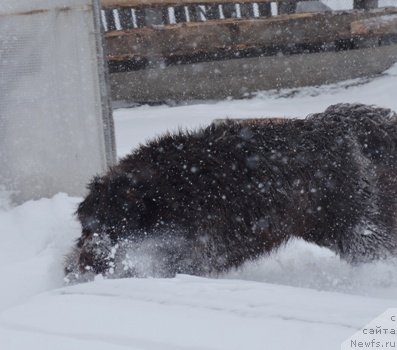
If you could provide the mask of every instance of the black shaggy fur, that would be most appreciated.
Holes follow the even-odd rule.
[[[323,113],[312,115],[303,120],[290,120],[283,123],[226,122],[193,132],[163,136],[139,148],[123,159],[104,176],[94,178],[89,187],[89,194],[79,206],[77,214],[82,226],[82,235],[72,253],[68,256],[65,270],[70,278],[101,273],[108,276],[171,276],[177,273],[203,275],[227,270],[275,249],[294,236],[330,249],[349,261],[356,262],[383,257],[396,252],[397,242],[396,212],[397,208],[397,115],[390,110],[363,105],[338,104],[330,107]]]

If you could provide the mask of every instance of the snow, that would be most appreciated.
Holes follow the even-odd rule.
[[[339,10],[352,9],[353,7],[353,0],[322,0],[322,4],[323,3],[328,6],[332,9],[335,10]],[[379,7],[395,6],[395,0],[379,0]]]
[[[258,93],[254,99],[217,101],[175,106],[143,106],[132,109],[120,109],[115,113],[116,120],[117,148],[119,157],[129,153],[131,149],[146,141],[150,137],[161,134],[167,131],[174,131],[180,128],[195,128],[206,125],[215,119],[222,118],[246,118],[271,116],[284,117],[304,117],[309,114],[324,111],[329,105],[344,102],[349,103],[358,102],[372,104],[397,110],[397,101],[394,97],[397,86],[397,64],[380,76],[371,80],[365,79],[356,79],[333,85],[265,92]]]
[[[30,201],[14,208],[0,210],[0,239],[1,243],[0,254],[0,273],[3,282],[0,291],[0,311],[11,306],[22,302],[31,296],[46,290],[62,286],[63,280],[61,268],[64,254],[73,243],[73,239],[79,235],[79,225],[73,218],[72,214],[76,208],[80,199],[69,197],[65,194],[59,194],[50,199],[43,199],[36,201]]]
[[[288,287],[284,287],[263,283],[204,279],[187,276],[179,276],[174,279],[162,280],[152,279],[100,280],[92,283],[54,291],[35,297],[28,303],[4,312],[0,315],[0,325],[3,330],[2,342],[6,349],[28,347],[34,341],[41,341],[40,349],[52,349],[66,341],[73,347],[89,349],[99,348],[114,349],[221,349],[319,349],[334,349],[339,347],[341,340],[349,336],[365,322],[384,310],[388,305],[387,301]]]
[[[397,261],[390,260],[354,266],[342,261],[328,250],[298,240],[293,241],[273,254],[216,278],[203,278],[181,275],[171,279],[148,278],[144,279],[106,280],[98,276],[94,282],[64,287],[62,265],[63,258],[79,235],[79,225],[73,215],[80,198],[73,198],[61,193],[52,198],[28,202],[16,207],[7,205],[7,193],[0,193],[0,272],[2,276],[2,285],[0,289],[0,349],[14,350],[39,349],[96,349],[168,350],[263,349],[338,349],[343,341],[372,319],[397,303]],[[252,99],[203,102],[174,106],[144,106],[116,111],[115,118],[119,155],[123,155],[146,139],[170,130],[206,125],[215,118],[273,116],[302,117],[309,113],[322,111],[331,104],[341,102],[362,102],[397,109],[397,64],[381,76],[373,79],[351,81],[329,86],[261,93]]]

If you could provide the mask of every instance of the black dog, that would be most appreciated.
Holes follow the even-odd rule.
[[[79,206],[77,214],[82,226],[82,235],[72,253],[68,256],[65,271],[69,278],[89,278],[94,274],[119,277],[134,276],[172,276],[177,273],[204,275],[225,271],[275,249],[294,236],[330,249],[351,262],[358,262],[387,256],[397,251],[396,211],[397,207],[397,115],[390,110],[361,105],[340,104],[329,107],[324,113],[312,115],[303,120],[287,120],[283,122],[238,122],[229,121],[196,131],[163,136],[134,151],[104,176],[95,178],[89,186],[89,194]]]

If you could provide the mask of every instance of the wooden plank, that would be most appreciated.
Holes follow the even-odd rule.
[[[203,5],[224,4],[228,4],[232,1],[228,0],[102,0],[102,7],[107,8],[136,7],[157,7],[172,6]],[[280,2],[278,3],[287,2],[309,1],[311,0],[239,0],[235,3],[265,3]]]
[[[397,34],[397,14],[393,15],[389,15],[352,22],[351,27],[351,31],[352,35],[364,36],[375,35],[393,34]]]
[[[372,76],[381,73],[397,61],[397,45],[390,45],[364,49],[279,56],[271,56],[235,59],[223,61],[202,62],[194,64],[169,66],[165,68],[147,69],[110,74],[112,101],[124,101],[128,104],[153,102],[198,100],[211,99],[223,99],[229,97],[240,98],[249,96],[251,92],[273,89],[292,88],[335,83],[342,80]]]
[[[175,57],[214,53],[221,51],[240,50],[278,45],[333,42],[337,39],[351,39],[351,26],[353,22],[384,15],[397,14],[397,8],[387,8],[383,10],[341,12],[337,14],[327,13],[307,13],[287,15],[267,18],[258,18],[246,20],[242,19],[228,19],[215,21],[183,23],[174,25],[149,27],[130,30],[109,32],[105,34],[107,49],[110,59],[119,60],[136,57]]]

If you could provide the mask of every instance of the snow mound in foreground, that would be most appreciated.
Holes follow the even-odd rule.
[[[0,193],[0,198],[4,198],[0,209],[0,273],[2,280],[0,291],[0,310],[22,301],[34,294],[53,288],[61,286],[63,282],[63,275],[62,268],[64,255],[80,233],[79,225],[73,217],[73,213],[77,207],[78,199],[69,197],[64,194],[59,194],[50,199],[43,199],[27,202],[19,206],[12,208],[7,204],[6,195]]]
[[[356,265],[352,265],[342,260],[329,250],[300,240],[293,240],[280,250],[255,262],[247,263],[240,269],[227,273],[222,277],[226,278],[241,279],[315,289],[325,291],[333,291],[354,294],[394,299],[397,294],[397,259],[391,259]]]
[[[0,313],[0,338],[3,349],[28,349],[34,344],[40,344],[40,349],[78,349],[187,350],[296,349],[338,349],[342,341],[387,308],[390,301],[314,290],[244,281],[207,279],[181,275],[171,279],[141,279],[101,280],[52,291],[34,298],[28,303]]]

